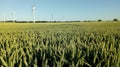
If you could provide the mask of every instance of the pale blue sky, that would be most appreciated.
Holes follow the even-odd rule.
[[[12,18],[12,12],[15,11],[16,16],[16,20],[32,20],[32,6],[35,5],[36,7],[36,20],[69,20],[67,21],[72,20],[95,20],[99,19],[106,20],[113,20],[111,19],[116,18],[120,19],[120,0],[0,0],[0,20],[3,20],[3,16],[5,16],[6,20],[12,20],[13,16]]]

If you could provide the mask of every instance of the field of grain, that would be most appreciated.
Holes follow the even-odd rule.
[[[0,23],[0,67],[120,67],[120,22],[118,21],[116,22],[77,22],[69,23],[71,22],[65,23]]]

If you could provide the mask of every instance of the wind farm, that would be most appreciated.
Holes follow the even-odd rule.
[[[64,0],[29,0],[30,1],[22,0],[13,0],[9,1],[5,0],[1,0],[0,3],[0,67],[120,67],[120,20],[119,22],[120,16],[120,9],[118,8],[120,5],[118,0],[110,1],[103,1],[105,0],[97,1],[99,0],[93,1],[87,0],[83,1],[73,0],[68,1]]]

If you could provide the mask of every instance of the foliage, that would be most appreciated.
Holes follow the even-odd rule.
[[[117,21],[119,20],[115,18],[114,20],[113,18],[113,21]]]
[[[100,22],[103,20],[99,19],[97,20]]]

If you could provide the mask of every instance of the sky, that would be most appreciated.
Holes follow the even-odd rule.
[[[120,19],[120,0],[0,0],[0,21],[7,20],[13,20],[13,11],[15,14],[15,19],[19,21],[31,21],[33,20],[32,9],[33,4],[36,7],[35,12],[35,19],[38,21],[48,21],[52,20],[57,21],[72,21],[70,20],[74,21],[78,20],[82,21],[87,20],[96,20],[100,19],[105,20],[112,20],[114,18]]]

